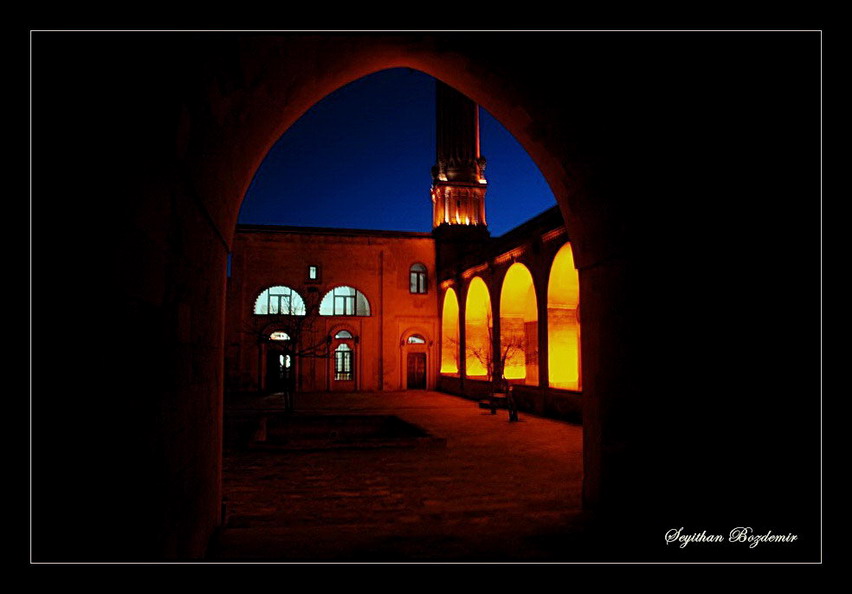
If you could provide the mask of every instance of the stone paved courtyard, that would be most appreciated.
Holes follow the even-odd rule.
[[[433,439],[400,442],[382,447],[248,448],[226,443],[223,473],[227,523],[210,555],[213,561],[338,562],[506,562],[567,561],[581,554],[579,545],[584,519],[579,510],[582,473],[582,427],[521,413],[519,422],[510,423],[505,410],[493,415],[472,401],[436,392],[334,394],[297,394],[294,416],[392,414],[425,430]],[[226,403],[226,441],[229,434],[228,419],[262,410],[281,412],[281,398],[275,397]]]

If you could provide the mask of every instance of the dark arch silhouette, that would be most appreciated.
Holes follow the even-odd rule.
[[[683,516],[708,527],[745,517],[801,533],[803,546],[766,554],[813,558],[819,538],[819,401],[813,378],[819,378],[819,276],[808,272],[796,308],[801,324],[779,326],[791,313],[778,299],[777,281],[792,270],[811,271],[820,260],[819,243],[802,238],[819,221],[819,37],[807,34],[389,33],[385,34],[37,33],[33,33],[32,312],[53,311],[51,286],[81,287],[64,296],[63,308],[76,313],[62,328],[76,342],[58,358],[44,341],[32,343],[33,556],[49,560],[181,559],[201,557],[221,517],[221,370],[227,256],[242,198],[254,172],[275,140],[305,111],[335,89],[366,74],[393,67],[413,67],[447,83],[482,105],[510,131],[535,161],[554,193],[572,241],[580,277],[583,328],[585,504],[607,525],[660,536]],[[716,440],[711,436],[776,431],[795,425],[795,440]],[[732,300],[707,291],[706,273],[722,264]],[[779,258],[771,240],[795,228],[794,249]],[[697,315],[722,323],[728,332],[695,333]],[[133,328],[133,338],[114,345],[116,327]],[[33,316],[33,335],[38,336],[45,318]],[[607,550],[601,556],[630,556],[631,550]],[[643,554],[660,558],[671,551],[652,549]]]

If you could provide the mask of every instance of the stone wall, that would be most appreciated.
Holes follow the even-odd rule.
[[[308,314],[308,328],[296,349],[304,350],[345,328],[356,338],[350,342],[356,365],[354,383],[346,382],[348,390],[400,390],[406,388],[406,358],[409,351],[418,349],[427,354],[427,387],[435,387],[438,365],[439,328],[437,322],[437,293],[434,240],[429,234],[393,232],[246,226],[239,229],[235,238],[228,289],[227,336],[229,355],[226,364],[226,385],[232,391],[264,391],[264,355],[269,333],[275,329],[276,316],[254,315],[253,308],[258,295],[269,286],[284,285],[297,292],[310,308],[317,307],[324,296],[335,287],[350,286],[362,293],[369,304],[370,316],[344,316]],[[297,361],[297,386],[300,391],[336,390],[342,384],[333,378],[332,358],[321,348]],[[428,276],[427,292],[423,294],[410,293],[409,270],[416,263],[425,265]],[[426,342],[423,346],[408,345],[406,341],[413,333],[422,336]],[[317,265],[319,278],[313,281],[307,278],[308,265]],[[283,329],[287,327],[287,320],[278,320]]]

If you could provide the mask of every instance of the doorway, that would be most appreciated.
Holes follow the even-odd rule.
[[[407,389],[411,390],[426,389],[426,353],[420,352],[413,352],[407,354]]]
[[[272,349],[267,350],[266,373],[266,390],[269,392],[281,392],[292,389],[293,371],[292,362],[292,356],[286,350]]]

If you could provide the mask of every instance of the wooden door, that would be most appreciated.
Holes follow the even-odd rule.
[[[407,389],[426,389],[426,353],[409,353],[407,361]]]

